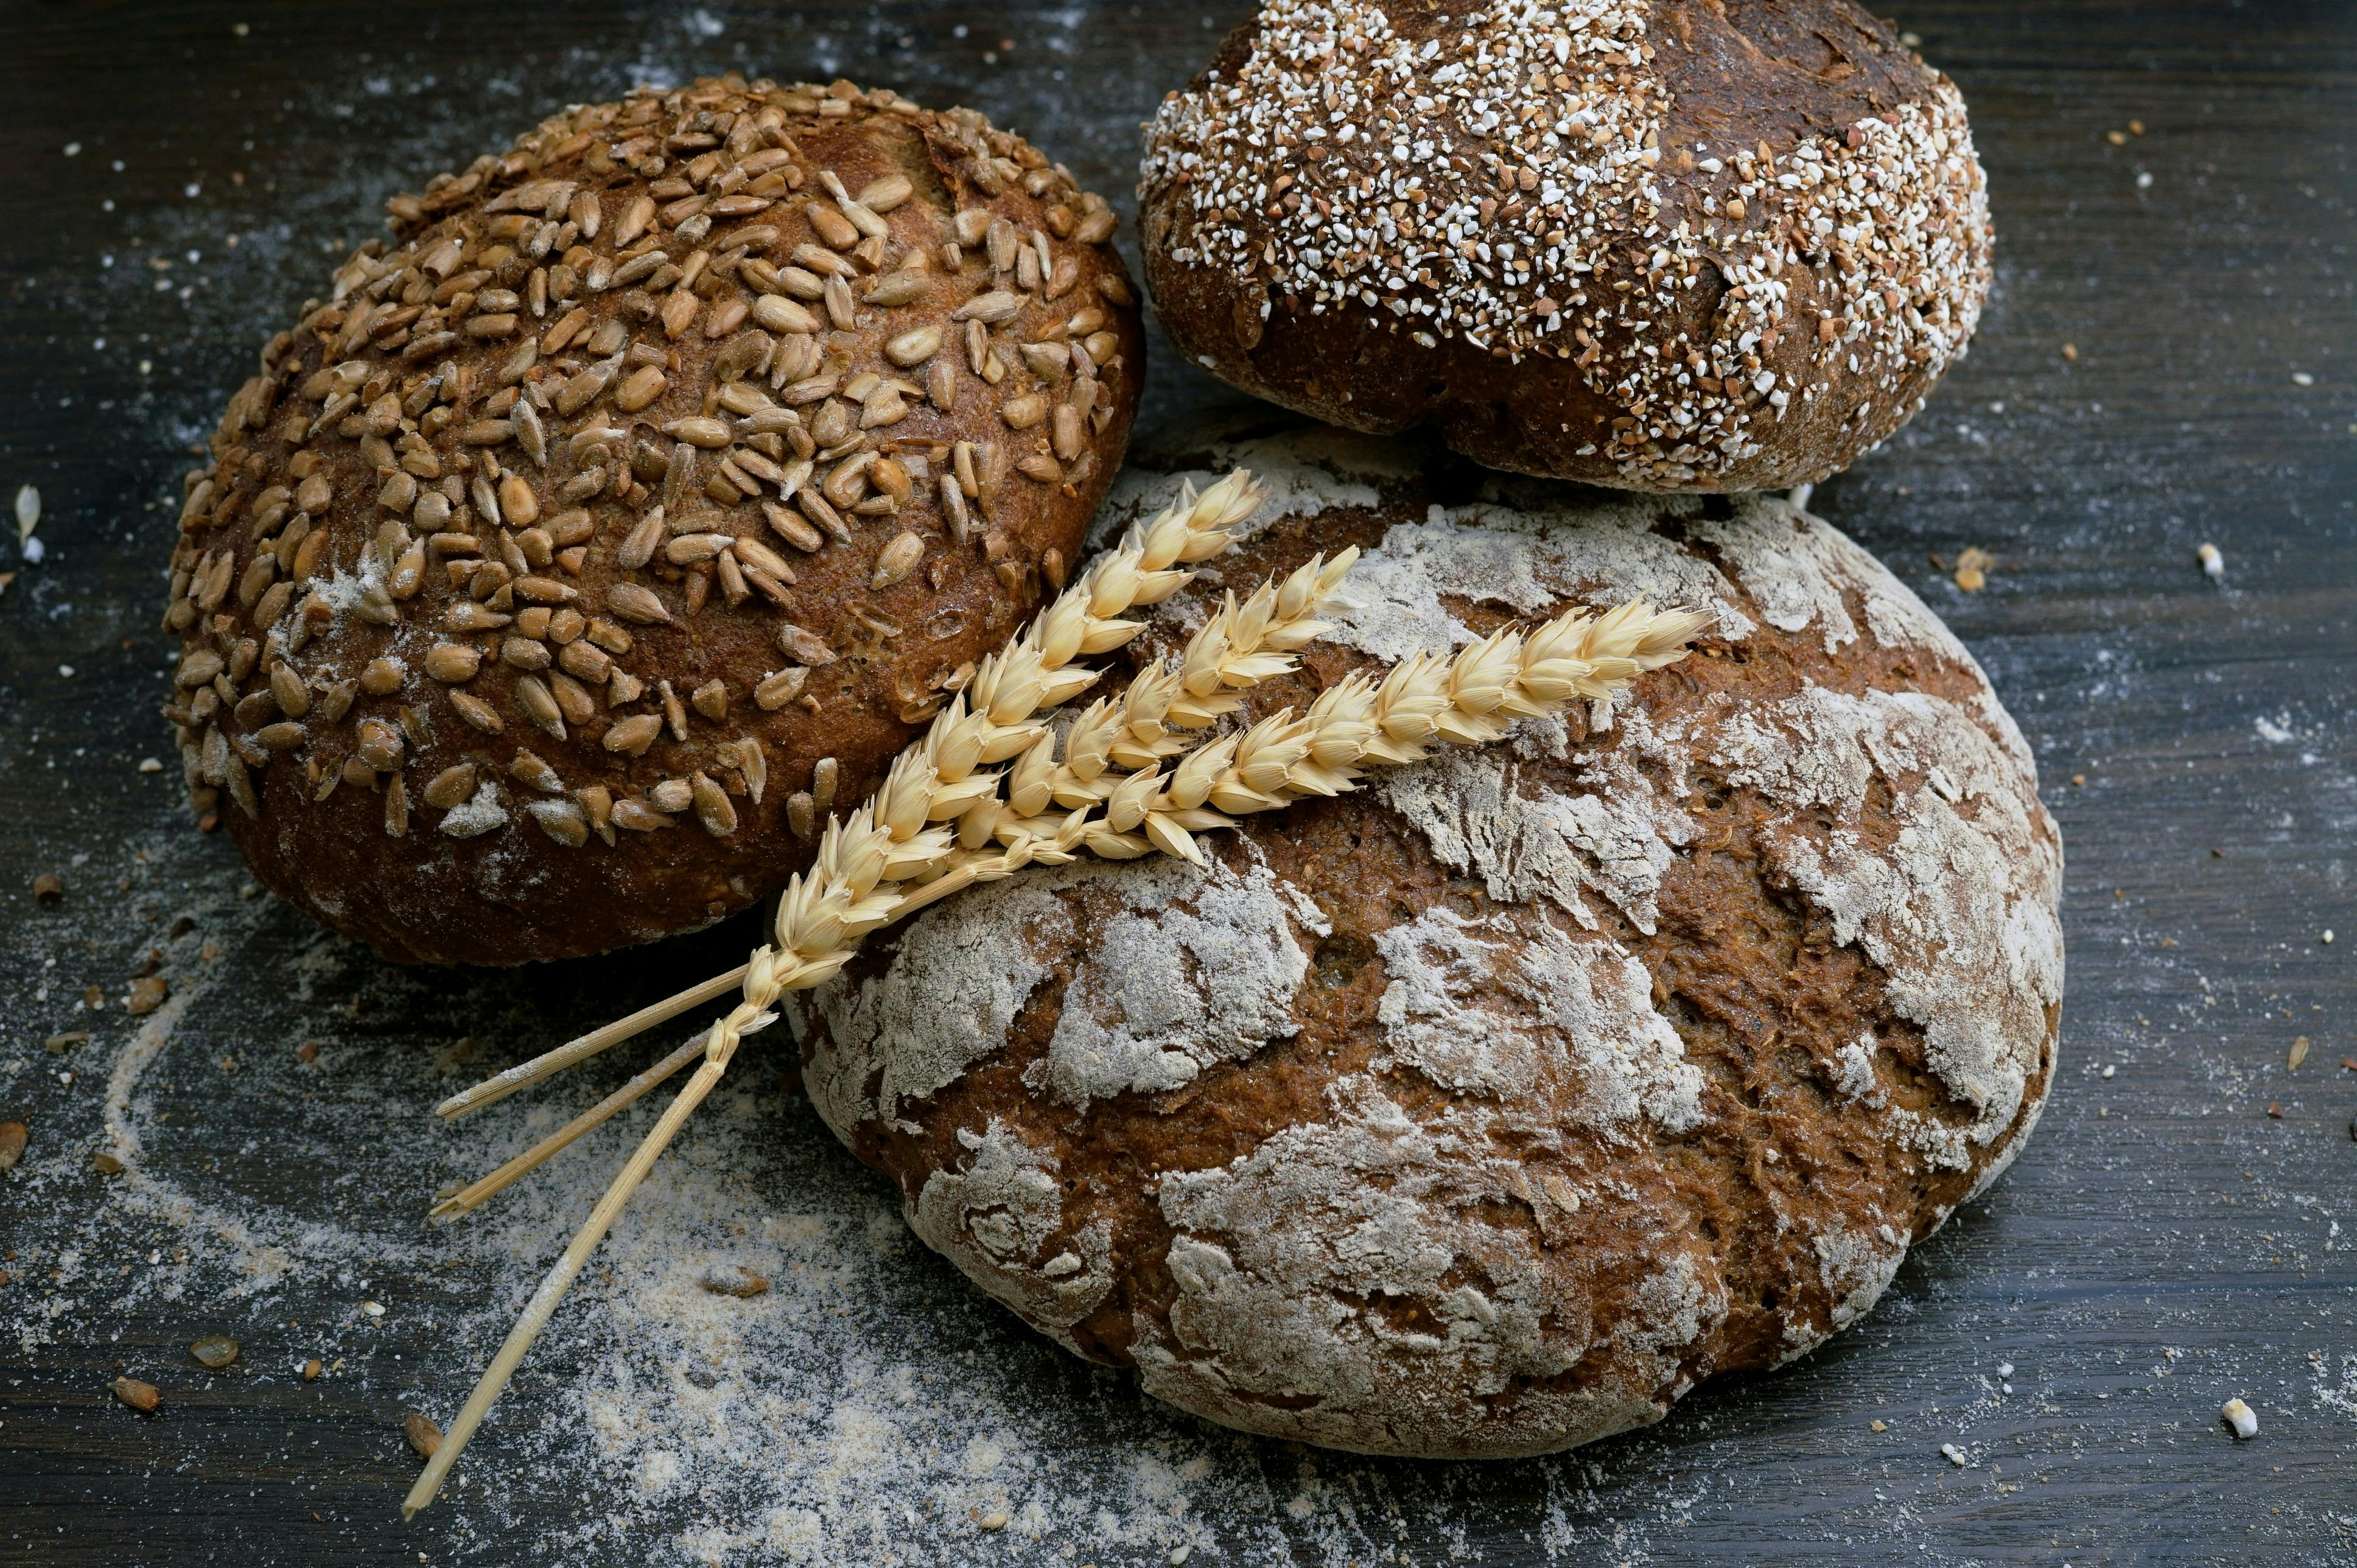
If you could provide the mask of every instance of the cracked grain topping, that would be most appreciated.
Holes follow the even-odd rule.
[[[1126,440],[1141,354],[1134,296],[1110,243],[1115,215],[1039,152],[967,110],[925,111],[891,91],[723,79],[561,113],[499,155],[387,203],[394,240],[361,246],[227,405],[207,469],[189,474],[164,627],[183,639],[170,718],[201,813],[224,793],[248,822],[365,791],[384,835],[530,836],[558,854],[676,828],[719,841],[770,828],[805,840],[845,788],[860,787],[1066,569]],[[738,877],[693,908],[694,924],[751,900]]]
[[[1905,416],[1970,338],[1991,275],[1985,184],[1953,83],[1889,46],[1906,100],[1789,134],[1756,134],[1761,116],[1681,100],[1698,77],[1724,78],[1730,47],[1773,92],[1773,67],[1737,27],[1766,33],[1757,16],[1718,7],[1621,0],[1410,6],[1371,0],[1266,0],[1239,64],[1167,98],[1150,126],[1140,195],[1172,219],[1168,240],[1148,239],[1178,268],[1212,270],[1238,291],[1234,339],[1249,356],[1275,310],[1357,317],[1426,349],[1448,339],[1518,364],[1534,358],[1566,361],[1615,416],[1561,445],[1631,489],[1718,488],[1772,446],[1793,406],[1835,398],[1866,446]],[[1837,85],[1859,70],[1838,49],[1815,73]]]

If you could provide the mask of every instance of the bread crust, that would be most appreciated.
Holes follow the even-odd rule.
[[[1346,542],[1366,548],[1338,635],[1253,710],[1302,704],[1345,671],[1581,604],[1679,599],[1717,616],[1695,657],[1643,678],[1609,726],[1528,725],[1510,742],[1397,771],[1360,795],[1297,806],[1213,840],[1204,871],[1160,859],[1036,872],[962,895],[877,941],[834,983],[792,1004],[813,1102],[855,1153],[899,1183],[911,1227],[990,1293],[1082,1356],[1138,1369],[1148,1391],[1226,1425],[1361,1452],[1463,1458],[1549,1452],[1657,1419],[1703,1378],[1789,1361],[1868,1310],[1913,1244],[2007,1165],[2034,1125],[2052,1075],[2061,989],[2058,841],[2026,746],[1968,654],[1902,585],[1831,528],[1778,499],[1599,502],[1538,488],[1502,505],[1444,497],[1359,443],[1357,473],[1330,469],[1331,437],[1215,452],[1271,479],[1278,519],[1222,569],[1232,586]],[[1196,591],[1161,612],[1145,652],[1174,646],[1209,601]],[[1161,487],[1125,482],[1107,521],[1159,501]]]
[[[1635,489],[1736,492],[1822,480],[1903,424],[1970,339],[1992,276],[1985,184],[1958,91],[1849,0],[1614,0],[1581,7],[1582,24],[1508,22],[1500,5],[1269,0],[1185,92],[1171,94],[1150,126],[1139,198],[1146,279],[1171,341],[1190,360],[1249,392],[1338,425],[1384,434],[1428,424],[1448,446],[1491,467]]]
[[[565,111],[498,156],[388,203],[395,242],[363,247],[228,405],[207,470],[192,475],[166,623],[184,650],[172,717],[201,811],[218,811],[264,885],[395,961],[502,964],[584,954],[696,928],[752,904],[808,862],[829,807],[854,803],[959,681],[1062,578],[1126,446],[1144,347],[1109,209],[1035,149],[967,111],[929,112],[888,91],[725,79]]]

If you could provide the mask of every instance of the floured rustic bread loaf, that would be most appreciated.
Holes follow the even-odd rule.
[[[2023,741],[1967,652],[1901,584],[1839,533],[1776,498],[1622,501],[1522,481],[1523,504],[1444,504],[1409,472],[1383,473],[1366,442],[1330,434],[1218,453],[1274,484],[1273,522],[1217,570],[1233,586],[1349,542],[1368,552],[1343,593],[1356,602],[1297,680],[1253,695],[1253,713],[1301,703],[1350,669],[1459,645],[1504,623],[1642,596],[1713,613],[1695,656],[1641,680],[1609,727],[1529,722],[1510,742],[1374,777],[1364,793],[1248,820],[1200,871],[1165,858],[1034,871],[968,892],[877,938],[838,982],[793,1001],[812,1099],[853,1151],[899,1182],[911,1227],[985,1289],[1077,1353],[1138,1370],[1146,1390],[1191,1412],[1244,1429],[1360,1451],[1444,1457],[1555,1450],[1657,1419],[1701,1378],[1787,1361],[1868,1309],[1913,1243],[2007,1165],[2036,1121],[2050,1079],[2062,980],[2058,842]],[[1144,651],[1168,650],[1211,603],[1209,582],[1165,607]],[[1166,499],[1165,478],[1123,484],[1109,526]]]
[[[362,247],[228,406],[209,472],[191,475],[166,624],[184,640],[173,718],[201,811],[217,801],[260,879],[393,959],[504,963],[589,952],[699,926],[753,902],[806,863],[830,808],[854,802],[978,657],[999,644],[1063,575],[1122,456],[1136,400],[1143,340],[1106,206],[1035,149],[963,109],[933,113],[889,92],[728,80],[566,112],[465,173],[390,203],[397,243]]]
[[[1332,423],[1383,433],[1429,424],[1453,448],[1494,467],[1643,490],[1744,491],[1812,482],[1842,467],[1909,419],[1970,338],[1992,277],[1985,184],[1957,89],[1849,0],[1588,0],[1534,5],[1460,0],[1266,0],[1185,92],[1170,94],[1150,127],[1140,200],[1146,277],[1173,342],[1236,386]]]

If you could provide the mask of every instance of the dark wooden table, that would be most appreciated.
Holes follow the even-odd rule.
[[[2062,1069],[2041,1131],[2007,1179],[1915,1253],[1872,1318],[1792,1369],[1696,1392],[1663,1425],[1552,1461],[1463,1466],[1376,1464],[1235,1437],[1175,1416],[1027,1334],[904,1234],[886,1194],[788,1092],[774,1047],[665,1165],[462,1466],[466,1485],[404,1528],[403,1411],[448,1412],[630,1131],[612,1128],[486,1227],[432,1232],[419,1219],[430,1190],[517,1147],[521,1117],[443,1130],[425,1112],[449,1087],[727,963],[755,939],[745,923],[629,959],[486,976],[393,971],[254,897],[230,846],[191,830],[157,706],[166,655],[153,630],[179,472],[259,344],[375,224],[381,197],[499,144],[555,105],[708,69],[877,80],[1018,126],[1127,209],[1138,123],[1248,6],[1070,5],[38,5],[18,0],[0,67],[0,496],[38,485],[48,559],[28,566],[0,528],[0,1120],[27,1120],[32,1145],[0,1197],[0,1563],[821,1561],[1203,1563],[2357,1563],[2357,306],[2352,303],[2357,11],[2344,4],[1907,4],[1900,18],[1972,102],[2000,233],[1997,290],[1975,349],[1911,429],[1818,492],[1817,508],[1890,563],[1974,646],[2033,741],[2067,843],[2071,971]],[[781,1270],[778,1290],[725,1320],[700,1293],[646,1284],[735,1248]],[[1153,364],[1141,447],[1232,395],[1164,352]],[[1960,593],[1939,566],[1970,545],[1996,556],[1985,591]],[[120,1369],[161,1386],[161,1411],[137,1417],[106,1392]],[[209,1330],[236,1335],[243,1359],[209,1372],[185,1348]],[[120,999],[152,963],[173,1000],[134,1019]],[[2217,1417],[2234,1394],[2257,1410],[2258,1436],[2238,1444]],[[619,1064],[546,1097],[554,1115],[630,1069]],[[66,899],[37,905],[32,876],[55,870]],[[2203,541],[2224,552],[2222,584],[2196,566]]]

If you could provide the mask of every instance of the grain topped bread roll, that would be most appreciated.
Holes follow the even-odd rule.
[[[1811,483],[1841,467],[1908,420],[1971,336],[1992,276],[1984,181],[1957,89],[1848,0],[1580,0],[1560,5],[1267,0],[1186,91],[1169,95],[1149,127],[1140,199],[1146,278],[1173,342],[1236,386],[1332,423],[1383,433],[1430,423],[1450,446],[1492,467],[1637,489],[1738,491]]]
[[[1143,340],[1106,206],[1037,150],[964,109],[931,113],[889,92],[729,79],[559,113],[499,156],[389,203],[396,242],[363,246],[228,404],[209,473],[191,474],[166,621],[185,647],[171,708],[200,811],[225,791],[231,832],[265,885],[395,960],[505,963],[586,953],[700,926],[751,903],[804,864],[830,809],[852,803],[955,685],[1062,578],[1123,453],[1135,404]]]
[[[856,1154],[899,1182],[915,1231],[1033,1325],[1089,1359],[1136,1368],[1149,1392],[1231,1426],[1362,1452],[1459,1457],[1543,1453],[1655,1420],[1704,1377],[1785,1362],[1865,1313],[1914,1243],[2011,1162],[2050,1083],[2062,980],[2058,842],[2025,744],[1969,655],[1906,588],[1837,532],[1776,498],[1611,502],[1531,484],[1518,504],[1445,503],[1424,480],[1332,435],[1218,453],[1275,484],[1274,521],[1221,570],[1232,586],[1346,543],[1364,547],[1336,637],[1250,710],[1301,704],[1351,669],[1461,646],[1503,624],[1642,596],[1714,614],[1695,657],[1641,678],[1609,726],[1527,721],[1512,739],[1371,779],[1366,792],[1247,820],[1200,871],[1161,857],[1032,872],[967,892],[875,940],[836,983],[792,1001],[813,1101]],[[1139,655],[1167,651],[1214,603],[1210,581],[1167,606]],[[1109,524],[1165,499],[1169,478],[1122,486]]]

